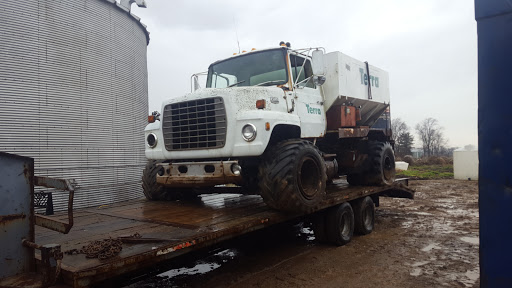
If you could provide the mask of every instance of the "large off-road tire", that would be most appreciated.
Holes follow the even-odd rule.
[[[279,143],[267,151],[259,168],[260,193],[265,202],[271,207],[282,211],[299,212],[312,212],[324,198],[327,178],[325,164],[318,150],[312,143],[302,140],[287,140]]]
[[[353,236],[354,230],[354,214],[351,205],[347,202],[338,205],[330,208],[326,211],[326,228],[327,234],[329,241],[339,246],[345,245],[350,242]]]
[[[143,192],[145,196],[148,200],[166,200],[166,188],[156,182],[156,178],[158,170],[163,168],[156,165],[160,161],[153,160],[149,160],[144,170],[143,169],[142,184]]]
[[[395,159],[393,149],[390,143],[386,142],[374,141],[370,141],[368,147],[368,171],[366,174],[366,179],[365,184],[370,185],[376,185],[380,186],[385,185],[389,185],[393,184],[396,175],[395,166]]]
[[[374,228],[375,210],[375,206],[373,200],[368,196],[352,201],[352,206],[354,214],[355,231],[357,234],[364,235],[370,234]]]
[[[161,161],[153,160],[149,160],[144,170],[143,169],[142,184],[143,192],[146,198],[149,200],[157,201],[162,200],[174,200],[191,199],[197,197],[197,193],[193,189],[187,188],[168,188],[158,184],[156,180],[158,169],[164,169],[157,165]]]

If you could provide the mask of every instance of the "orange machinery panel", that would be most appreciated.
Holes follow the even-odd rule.
[[[338,128],[349,127],[356,127],[357,115],[359,111],[356,111],[356,107],[352,106],[334,106],[326,112],[327,124],[327,130],[337,130]]]

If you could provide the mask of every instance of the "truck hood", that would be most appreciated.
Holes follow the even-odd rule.
[[[252,110],[256,110],[256,100],[266,100],[266,106],[265,110],[269,111],[281,111],[286,112],[286,101],[283,97],[286,95],[283,89],[276,87],[233,87],[231,88],[209,88],[199,89],[191,93],[183,95],[185,96],[173,98],[163,102],[161,111],[163,111],[165,106],[169,104],[182,102],[192,100],[216,97],[222,97],[225,101],[230,103],[235,110],[237,115],[245,111]]]

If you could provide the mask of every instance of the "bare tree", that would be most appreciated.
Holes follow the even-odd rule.
[[[396,143],[402,134],[407,133],[409,129],[407,125],[400,119],[402,118],[391,119],[392,138],[392,140]]]
[[[442,127],[438,127],[438,129],[434,134],[432,144],[432,155],[434,155],[439,156],[445,148],[447,144],[447,140],[445,139],[443,134],[442,131],[443,128]]]
[[[392,120],[391,124],[392,132],[392,139],[395,144],[394,149],[395,147],[395,154],[399,156],[403,156],[407,155],[411,153],[412,143],[413,145],[414,140],[412,136],[409,131],[409,128],[406,123],[401,120],[401,118],[397,118]]]
[[[443,128],[441,127],[436,119],[430,117],[425,119],[421,123],[417,124],[415,128],[419,136],[422,143],[425,156],[432,156],[438,154],[445,146],[447,142],[442,133]]]

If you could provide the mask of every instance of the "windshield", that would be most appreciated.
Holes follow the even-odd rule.
[[[245,55],[225,60],[211,65],[208,72],[207,84],[206,88],[220,88],[240,86],[265,86],[286,84],[288,77],[286,66],[286,56],[285,49],[277,49],[258,52],[252,52]]]

